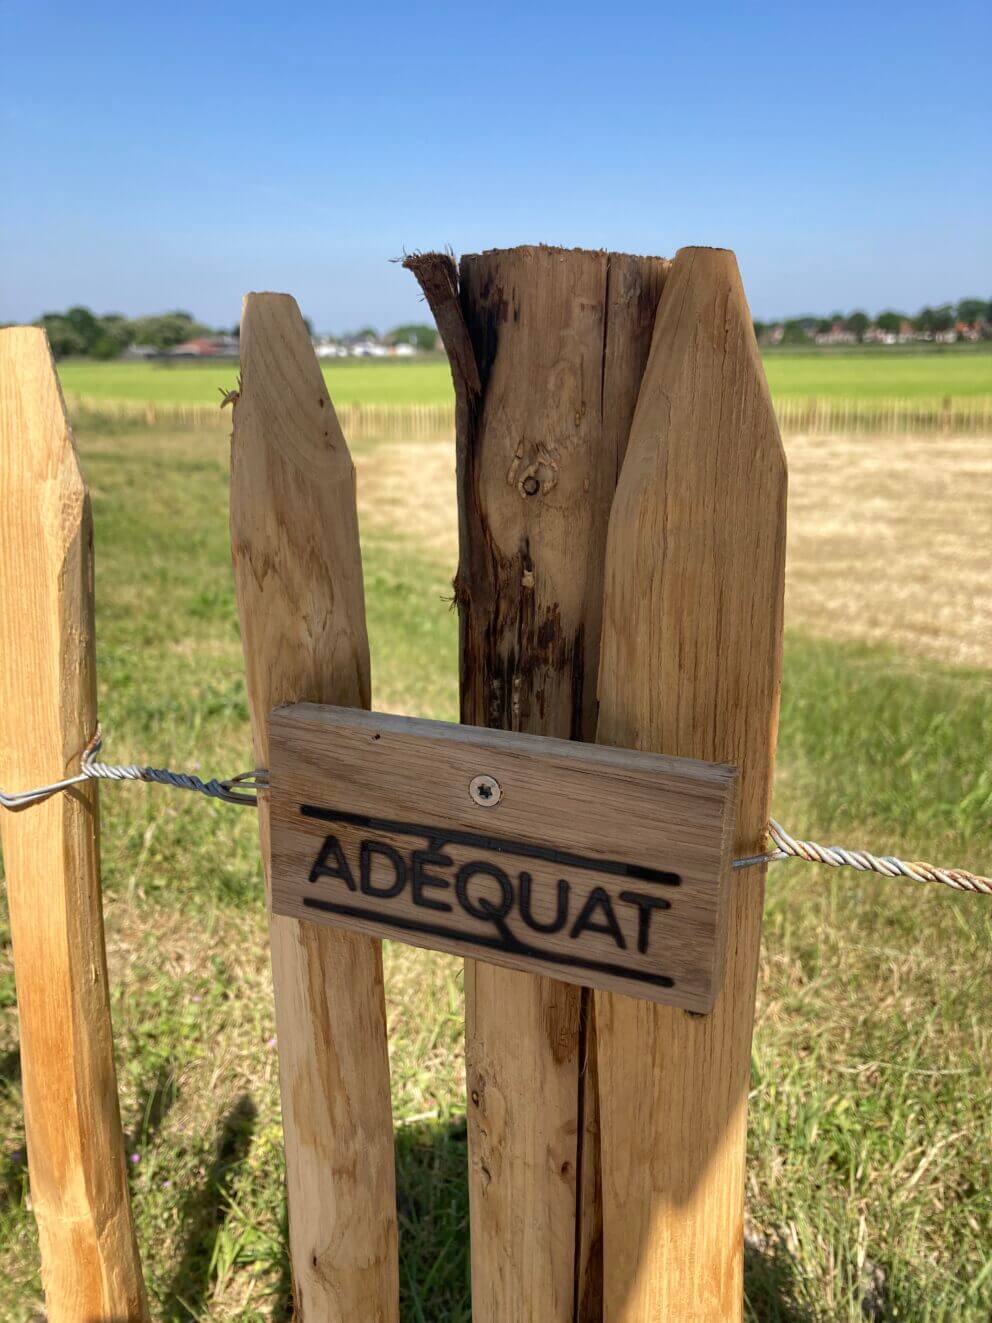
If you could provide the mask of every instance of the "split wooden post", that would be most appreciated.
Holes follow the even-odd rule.
[[[526,247],[463,257],[460,267],[441,253],[407,259],[431,306],[451,362],[455,386],[460,552],[455,591],[460,613],[461,718],[464,723],[574,739],[594,738],[605,540],[610,508],[669,262],[602,252]],[[588,1029],[591,998],[567,983],[466,961],[466,1008],[473,1314],[478,1323],[568,1323],[600,1320],[600,1230],[594,1040]]]
[[[18,813],[0,814],[14,959],[30,1181],[38,1229],[48,1318],[54,1323],[77,1323],[81,1320],[147,1321],[148,1313],[129,1200],[113,1050],[100,883],[98,793],[91,781]],[[18,327],[0,330],[0,785],[24,789],[70,776],[96,728],[92,526],[88,499],[46,338],[41,329]]]
[[[244,649],[255,755],[259,766],[268,766],[268,716],[276,705],[302,699],[361,708],[370,706],[369,660],[353,464],[297,304],[286,294],[250,294],[245,302],[241,334],[242,386],[234,407],[231,494],[232,549]],[[273,915],[270,926],[287,1171],[290,1245],[295,1303],[299,1317],[327,1323],[397,1323],[399,1312],[394,1156],[381,948],[378,940]],[[269,883],[269,806],[266,792],[259,795],[259,821],[267,891]]]
[[[687,249],[678,254],[666,284],[610,522],[607,560],[598,739],[609,744],[735,764],[742,772],[735,854],[760,853],[767,823],[780,689],[786,487],[785,460],[734,256],[723,250]],[[748,1077],[765,871],[754,867],[736,875],[732,889],[725,983],[713,1012],[706,1017],[609,994],[596,994],[602,1125],[606,1323],[731,1323],[742,1316],[743,1189]]]

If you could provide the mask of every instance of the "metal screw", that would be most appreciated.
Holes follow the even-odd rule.
[[[492,807],[499,803],[502,795],[502,789],[498,781],[490,775],[486,774],[474,776],[469,785],[469,792],[472,799],[476,804],[482,807]]]

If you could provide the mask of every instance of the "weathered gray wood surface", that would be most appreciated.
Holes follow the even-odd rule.
[[[461,628],[461,719],[468,723],[560,737],[594,739],[604,552],[609,511],[669,262],[661,258],[523,246],[462,257],[459,270],[447,255],[431,254],[408,259],[431,305],[450,359],[455,387],[460,556],[455,588]],[[465,974],[474,1317],[479,1322],[598,1323],[600,1238],[595,1053],[589,1048],[590,998],[576,987],[468,961]]]
[[[270,721],[272,906],[276,913],[318,921],[700,1011],[711,1008],[722,970],[736,774],[731,768],[538,737],[305,704],[276,710]],[[478,777],[485,793],[470,793]]]

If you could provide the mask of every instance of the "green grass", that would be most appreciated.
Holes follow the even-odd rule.
[[[234,388],[238,374],[238,362],[159,364],[73,360],[58,364],[64,390],[100,400],[123,400],[161,404],[218,405],[221,391]],[[448,362],[439,355],[415,361],[333,360],[323,366],[333,400],[339,405],[356,403],[407,404],[446,404],[454,397]]]
[[[785,863],[772,869],[760,979],[749,1129],[747,1295],[751,1323],[861,1323],[861,1298],[877,1279],[887,1319],[929,1323],[986,1323],[992,1310],[992,1040],[986,1003],[992,964],[992,905],[936,889]],[[104,875],[118,1062],[136,1217],[156,1320],[286,1318],[288,1297],[279,1118],[261,886],[253,814],[148,787],[120,786],[102,793]],[[226,445],[217,435],[134,431],[83,433],[80,445],[95,507],[101,714],[110,758],[228,773],[251,765],[226,525]],[[788,826],[841,840],[977,867],[990,862],[992,690],[988,673],[950,670],[882,651],[789,636],[775,812]],[[399,1193],[403,1319],[412,1323],[462,1323],[469,1318],[461,969],[458,961],[391,945],[387,965]],[[448,606],[450,571],[404,537],[367,528],[365,554],[376,706],[454,717],[456,621]],[[9,937],[0,923],[0,1319],[21,1323],[38,1305],[36,1238],[28,1203]]]
[[[992,396],[992,346],[880,347],[844,349],[770,350],[763,355],[766,373],[773,396],[813,396],[851,400],[894,398],[929,399]]]
[[[764,358],[772,393],[778,396],[813,396],[855,400],[897,397],[927,399],[992,396],[992,350],[954,346],[913,350],[897,348],[815,351],[769,351]],[[165,404],[217,404],[220,390],[234,386],[238,370],[236,363],[159,365],[121,362],[101,363],[78,360],[59,364],[64,389],[98,400],[124,400]],[[333,400],[340,405],[353,403],[420,404],[446,403],[452,400],[451,374],[443,358],[432,358],[414,362],[349,361],[332,363],[324,368]]]

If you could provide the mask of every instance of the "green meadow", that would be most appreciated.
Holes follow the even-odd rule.
[[[795,350],[772,349],[764,352],[764,366],[774,396],[814,396],[849,400],[868,400],[892,397],[917,400],[950,397],[992,396],[992,345],[923,347],[907,346]]]
[[[939,346],[814,350],[768,350],[765,355],[766,370],[773,395],[865,400],[897,397],[916,400],[992,396],[992,346]],[[236,384],[236,362],[159,364],[68,360],[58,366],[65,390],[97,400],[189,405],[218,403],[221,393]],[[350,360],[325,362],[324,371],[332,397],[337,404],[443,404],[452,400],[451,378],[446,361],[440,355],[413,361]]]
[[[752,1061],[747,1186],[746,1316],[751,1323],[986,1322],[992,1314],[992,903],[933,887],[788,863],[770,870]],[[101,790],[107,930],[124,1128],[137,1226],[155,1320],[287,1320],[290,1307],[274,1023],[254,813],[147,786],[121,785]],[[251,766],[247,711],[227,533],[227,440],[219,433],[83,425],[78,438],[95,512],[100,701],[107,759],[229,775]],[[943,665],[891,647],[822,637],[806,627],[788,633],[774,813],[787,825],[833,839],[982,870],[990,859],[992,692],[989,670]],[[390,944],[386,958],[399,1200],[403,1323],[466,1323],[470,1318],[461,962]],[[366,499],[361,513],[376,707],[455,719],[457,622],[450,608],[451,554],[406,532],[438,521],[386,516]],[[0,1314],[7,1323],[42,1317],[36,1234],[28,1196],[11,951],[0,900]],[[189,389],[205,399],[234,372],[65,364],[68,389]],[[350,389],[444,397],[445,365],[334,366]],[[385,442],[356,445],[360,492],[374,484],[390,456]],[[989,359],[939,359],[975,374]],[[423,500],[397,483],[397,502]]]
[[[76,359],[58,364],[64,391],[103,401],[127,400],[143,403],[201,405],[218,403],[222,392],[235,387],[239,369],[236,361],[204,362],[183,362],[167,365],[116,361],[105,363]],[[454,398],[448,362],[439,355],[417,360],[388,361],[365,359],[324,361],[324,371],[333,400],[337,405],[370,403],[400,405],[448,403]]]

